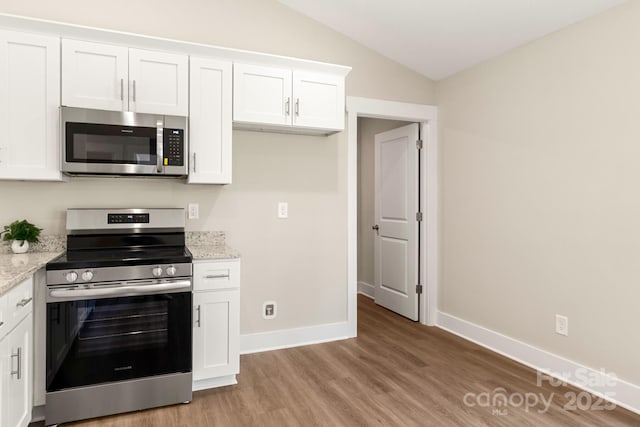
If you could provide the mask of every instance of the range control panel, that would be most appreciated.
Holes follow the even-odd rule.
[[[107,216],[107,220],[108,224],[144,224],[149,223],[149,214],[147,213],[132,214],[126,213],[121,213],[115,214],[110,212]]]

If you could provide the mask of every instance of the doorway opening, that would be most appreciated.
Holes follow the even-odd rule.
[[[417,285],[422,285],[423,292],[418,296],[420,305],[419,316],[421,324],[435,325],[437,312],[437,296],[439,277],[439,199],[437,126],[437,108],[429,105],[411,104],[347,96],[348,128],[348,316],[350,335],[357,336],[357,295],[359,288],[362,293],[372,296],[372,290],[368,285],[375,284],[358,278],[364,270],[370,269],[371,265],[358,265],[358,251],[371,251],[371,237],[358,240],[358,234],[364,237],[366,232],[372,232],[365,220],[359,220],[361,210],[370,207],[370,200],[360,200],[361,196],[372,198],[374,192],[366,190],[372,183],[360,178],[359,173],[363,156],[369,153],[359,153],[359,141],[378,130],[388,130],[412,123],[418,123],[424,147],[419,154],[422,171],[419,181],[419,210],[422,214],[422,221],[418,222],[419,231],[422,237],[419,247],[419,256],[417,264],[419,271]]]

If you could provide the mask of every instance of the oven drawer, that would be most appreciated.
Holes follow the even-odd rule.
[[[3,322],[0,326],[0,337],[12,330],[15,326],[33,310],[33,279],[30,277],[22,282],[0,298],[0,322]]]
[[[240,287],[240,264],[238,260],[232,261],[227,260],[221,261],[207,260],[205,261],[194,261],[193,266],[193,287],[194,291],[212,290],[234,288]]]

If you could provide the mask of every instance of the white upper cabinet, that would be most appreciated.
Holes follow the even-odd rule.
[[[233,120],[239,128],[259,128],[290,131],[300,130],[321,133],[344,130],[344,99],[345,95],[343,75],[318,73],[238,63],[234,63],[234,113]]]
[[[344,129],[345,105],[344,107],[345,93],[344,78],[339,76],[298,71],[293,71],[293,92],[295,96],[293,107],[293,124],[297,126],[338,130]]]
[[[3,136],[0,140],[0,179],[41,180],[61,180],[59,162],[60,150],[58,145],[60,84],[60,40],[55,37],[0,30],[0,127],[3,131]]]
[[[129,101],[129,110],[139,112],[146,112],[160,114],[183,116],[188,116],[188,55],[183,55],[135,49],[129,49],[129,78],[131,82]]]
[[[261,123],[279,125],[291,125],[291,99],[292,95],[291,70],[235,63],[234,68],[234,121]]]
[[[190,154],[188,182],[195,184],[230,184],[232,179],[232,65],[230,61],[224,61],[196,58],[191,57],[190,66],[190,112],[189,123],[190,139],[189,146]]]
[[[73,40],[62,40],[62,105],[107,110],[124,111],[128,110],[128,49],[124,47],[99,44]]]
[[[188,116],[188,56],[162,52],[143,50],[111,45],[74,40],[62,39],[62,105],[76,107],[120,111],[130,111],[158,114]]]

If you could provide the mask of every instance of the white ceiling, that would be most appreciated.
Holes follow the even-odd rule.
[[[283,4],[328,26],[335,30],[431,79],[438,80],[533,40],[603,11],[627,0],[278,0]]]

